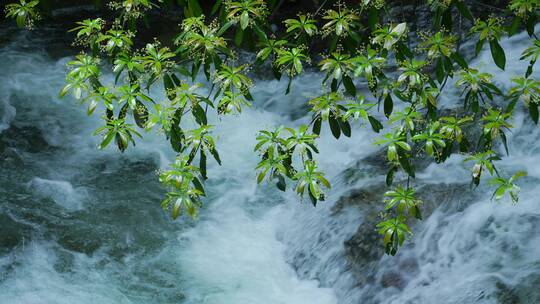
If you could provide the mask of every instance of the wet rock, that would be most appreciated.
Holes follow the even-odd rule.
[[[358,189],[354,189],[347,194],[338,199],[333,208],[333,212],[339,212],[346,207],[354,206],[363,209],[367,209],[365,211],[374,211],[375,206],[381,204],[383,198],[383,194],[387,189],[385,185],[373,185]]]
[[[96,235],[93,235],[92,231],[87,228],[82,228],[78,229],[74,227],[70,227],[70,229],[65,229],[63,233],[58,240],[59,244],[66,249],[76,252],[85,253],[83,254],[91,255],[100,248],[102,244]]]
[[[501,282],[496,282],[497,294],[497,304],[533,304],[540,303],[540,289],[538,288],[540,285],[540,274],[531,274],[523,279],[523,280],[514,286],[509,286]]]
[[[362,209],[363,218],[355,234],[344,243],[346,260],[350,263],[352,272],[356,277],[358,285],[372,284],[375,280],[374,275],[380,259],[384,253],[382,241],[376,230],[376,224],[379,220],[378,214],[385,190],[383,186],[379,185],[368,189],[357,189],[345,196],[339,199],[334,208],[335,213],[339,210],[346,209],[346,207],[354,206]]]
[[[73,270],[75,266],[75,259],[73,253],[65,251],[57,251],[56,254],[56,258],[55,262],[53,266],[56,271],[62,273],[67,273],[73,271]]]
[[[11,217],[5,214],[0,214],[0,253],[5,253],[10,252],[14,248],[19,246],[23,246],[24,240],[29,240],[32,231],[31,227],[13,220]]]
[[[419,271],[419,265],[416,259],[412,258],[404,258],[399,264],[399,268],[405,272],[411,274],[417,274]]]
[[[424,30],[432,27],[431,13],[428,5],[424,3],[419,3],[413,2],[413,4],[407,4],[402,2],[394,1],[389,10],[390,21],[397,21],[401,22],[405,21],[411,26],[413,31],[416,31],[416,29]]]
[[[520,304],[520,300],[518,296],[513,289],[509,288],[508,286],[501,282],[497,282],[496,285],[497,290],[498,288],[497,295],[497,303],[500,304]]]
[[[388,271],[390,272],[386,272],[382,275],[380,285],[384,288],[394,287],[400,289],[400,290],[404,288],[406,284],[406,282],[399,272],[392,271]]]
[[[478,199],[478,193],[469,187],[469,183],[464,183],[462,184],[430,184],[422,186],[417,189],[417,196],[424,202],[421,208],[423,218],[426,218],[433,213],[436,208],[441,207],[444,211],[455,212],[463,211],[466,207]]]
[[[16,126],[11,126],[10,128],[0,133],[0,153],[4,152],[8,148],[15,148],[32,153],[37,153],[46,151],[52,148],[52,147],[44,138],[41,130],[35,127],[31,126],[18,127]]]
[[[371,283],[375,280],[374,276],[379,260],[384,253],[383,246],[381,239],[375,230],[376,221],[371,220],[363,223],[358,227],[358,231],[355,235],[345,242],[345,252],[347,260],[351,265],[351,270],[357,279],[357,283],[362,286]]]
[[[383,208],[383,195],[387,188],[384,184],[363,189],[357,189],[340,199],[336,204],[336,210],[343,210],[350,206],[355,206],[361,208],[363,217],[356,233],[344,243],[347,260],[359,286],[370,284],[380,284],[382,288],[394,287],[400,289],[404,287],[406,280],[397,274],[406,273],[410,276],[414,276],[418,270],[418,265],[415,259],[411,257],[403,256],[396,258],[397,264],[395,268],[385,273],[379,278],[374,277],[382,257],[384,256],[384,247],[381,238],[376,229],[376,225],[380,220],[379,213]],[[424,219],[430,216],[436,208],[441,207],[447,212],[458,212],[475,200],[476,197],[466,184],[428,184],[418,188],[417,194],[424,202],[421,208]],[[404,246],[414,246],[414,243],[408,243]],[[412,223],[413,232],[416,224]]]

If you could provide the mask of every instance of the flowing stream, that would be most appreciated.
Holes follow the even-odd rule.
[[[510,156],[503,161],[503,172],[527,169],[530,176],[524,179],[519,205],[490,202],[490,189],[481,187],[473,192],[468,191],[469,170],[460,156],[453,156],[446,164],[429,166],[418,174],[418,184],[434,188],[456,186],[457,191],[444,193],[445,200],[434,203],[432,214],[414,228],[415,236],[396,257],[377,256],[369,269],[369,280],[362,282],[344,246],[367,218],[363,205],[380,203],[358,199],[353,203],[343,203],[341,198],[355,189],[379,190],[385,173],[364,159],[377,151],[372,142],[376,135],[366,127],[355,126],[352,138],[336,140],[326,132],[319,141],[321,165],[334,185],[326,201],[315,208],[307,201],[301,202],[291,190],[281,194],[272,186],[256,186],[254,168],[258,160],[253,151],[256,130],[281,124],[295,126],[309,121],[303,104],[320,91],[321,75],[308,73],[294,81],[292,94],[284,96],[285,82],[258,80],[253,91],[257,103],[240,115],[214,119],[223,166],[210,165],[209,196],[198,220],[181,219],[173,221],[158,206],[164,192],[157,180],[156,172],[175,158],[167,144],[151,133],[122,155],[115,149],[97,150],[98,139],[90,134],[98,125],[98,117],[87,117],[84,108],[70,98],[60,100],[57,95],[64,82],[67,57],[49,55],[60,46],[58,29],[44,27],[33,33],[21,32],[7,26],[0,30],[0,205],[0,304],[79,303],[176,303],[255,304],[452,303],[540,303],[540,212],[538,206],[540,167],[540,134],[527,115],[516,114],[514,133],[509,136]],[[487,50],[474,63],[495,74],[498,85],[508,86],[510,78],[524,73],[525,64],[514,64],[527,42],[522,34],[504,42],[509,64],[505,73],[496,69]],[[452,107],[457,90],[445,96],[445,105]]]

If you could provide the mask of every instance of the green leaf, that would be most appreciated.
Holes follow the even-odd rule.
[[[179,216],[181,207],[181,200],[179,199],[177,200],[176,200],[173,206],[172,215],[173,219],[175,219]]]
[[[477,56],[481,51],[483,47],[485,40],[482,39],[478,41],[475,46],[475,55]]]
[[[465,153],[468,151],[470,144],[467,138],[465,137],[463,137],[461,142],[459,144],[459,148],[460,152]]]
[[[231,26],[235,24],[236,23],[232,20],[223,25],[216,34],[219,36],[223,35]]]
[[[339,124],[337,120],[332,113],[329,117],[329,124],[331,131],[333,135],[336,139],[339,139],[341,132]]]
[[[280,80],[282,75],[280,71],[277,67],[273,66],[272,69],[273,75],[275,79],[279,81]]]
[[[235,33],[234,41],[236,45],[236,46],[240,46],[242,44],[243,36],[244,32],[243,29],[239,28],[238,27]]]
[[[266,174],[266,171],[264,170],[260,172],[257,177],[257,183],[261,183],[263,181]]]
[[[368,25],[371,30],[375,30],[376,28],[376,26],[379,20],[379,9],[372,7],[371,6],[368,15]]]
[[[191,75],[192,81],[195,81],[197,75],[201,64],[201,62],[197,60],[198,61],[193,62],[192,66]]]
[[[314,134],[320,135],[321,128],[322,124],[322,119],[321,117],[317,117],[314,122],[312,131],[313,131]]]
[[[170,75],[169,74],[165,74],[163,78],[164,83],[164,87],[166,91],[167,98],[172,101],[175,97],[176,97],[174,93],[171,93],[171,92],[175,87],[174,82]]]
[[[452,10],[450,9],[446,9],[442,15],[442,19],[441,22],[445,29],[452,29]]]
[[[347,75],[343,76],[343,81],[346,91],[349,95],[356,96],[356,87],[353,82],[351,78]]]
[[[521,17],[517,16],[513,19],[513,20],[511,24],[508,29],[508,35],[510,36],[514,36],[512,35],[516,34],[519,29],[519,26],[521,22]]]
[[[409,144],[405,142],[399,141],[398,141],[395,143],[403,149],[403,150],[407,151],[411,151],[411,148]]]
[[[464,1],[458,0],[453,2],[456,6],[459,11],[463,16],[469,20],[474,22],[474,18],[467,5],[466,5]]]
[[[427,141],[425,146],[426,154],[432,156],[434,151],[433,142],[434,141]]]
[[[283,175],[279,174],[281,175],[278,175],[278,183],[277,181],[276,186],[279,190],[283,191],[286,191],[286,183]]]
[[[420,209],[418,206],[414,206],[413,208],[414,212],[414,215],[416,219],[421,220],[422,220],[422,217]]]
[[[251,94],[248,89],[245,89],[244,93],[243,91],[243,95],[248,101],[252,101],[254,100]]]
[[[399,54],[401,54],[405,57],[409,58],[413,58],[414,56],[414,55],[410,49],[403,43],[402,44],[401,42],[397,44],[397,49],[399,52]]]
[[[452,54],[451,57],[459,66],[465,69],[466,68],[468,68],[468,64],[467,63],[461,55],[457,52],[456,52]]]
[[[181,129],[178,125],[174,124],[171,126],[170,139],[170,144],[174,151],[179,153],[183,151],[182,147],[183,147],[182,143],[183,137],[183,133]]]
[[[526,29],[529,36],[533,36],[534,34],[534,28],[537,21],[537,15],[535,14],[531,14],[527,20],[526,25]]]
[[[249,15],[247,11],[245,11],[241,14],[240,19],[240,25],[242,30],[245,30],[249,24]]]
[[[405,172],[409,175],[414,178],[415,177],[415,173],[414,168],[411,164],[409,158],[403,152],[402,154],[401,149],[399,154],[398,152],[398,160],[401,166]]]
[[[257,36],[258,36],[261,41],[265,41],[269,39],[268,38],[264,31],[260,29],[258,25],[256,24],[257,23],[253,24],[253,30]]]
[[[60,99],[61,98],[65,97],[65,96],[69,91],[72,87],[72,84],[68,84],[66,85],[65,85],[62,89],[59,94]]]
[[[494,195],[495,199],[500,200],[504,195],[506,191],[506,187],[504,186],[499,186],[494,193]]]
[[[333,79],[331,83],[331,90],[332,92],[336,92],[338,88],[338,83],[337,79],[333,78]]]
[[[435,69],[437,81],[441,84],[443,83],[445,75],[444,67],[441,58],[438,58]]]
[[[115,134],[115,140],[120,151],[123,152],[127,149],[128,145],[128,140],[126,136],[122,133],[119,132]]]
[[[507,155],[509,155],[509,152],[507,143],[507,139],[505,133],[502,131],[500,131],[500,136]]]
[[[206,154],[205,154],[203,149],[201,149],[200,152],[200,157],[199,166],[203,179],[208,179],[207,174],[206,164],[207,164]]]
[[[395,177],[395,173],[398,171],[398,167],[396,166],[392,166],[388,172],[386,178],[386,184],[389,188],[392,185],[394,177]]]
[[[192,113],[196,121],[199,125],[206,125],[207,123],[207,119],[206,114],[203,108],[198,104],[197,104],[192,107]]]
[[[504,51],[496,39],[492,39],[491,41],[490,39],[490,48],[492,56],[497,66],[503,70],[505,69],[506,59],[505,53]]]
[[[388,161],[392,161],[396,159],[397,152],[396,145],[394,144],[390,144],[387,149],[387,157]]]
[[[16,21],[17,27],[21,28],[25,26],[26,20],[26,15],[23,15],[19,14],[18,16],[17,14]]]
[[[371,125],[373,130],[377,133],[383,128],[383,126],[377,119],[372,116],[368,116],[368,119]]]
[[[443,64],[444,70],[445,70],[447,75],[452,76],[453,66],[453,64],[450,58],[445,56],[443,57],[442,58]]]
[[[536,61],[535,60],[531,60],[526,72],[525,77],[527,78],[531,75],[533,71],[533,67]]]
[[[121,109],[118,115],[119,120],[120,119],[124,119],[126,117],[128,108],[129,108],[129,103],[125,103],[123,107]]]
[[[205,196],[206,195],[203,184],[201,182],[197,177],[194,177],[192,181],[194,187],[202,193],[201,196]]]
[[[315,207],[317,203],[317,199],[316,197],[312,195],[311,191],[308,191],[309,196],[310,200],[312,203],[314,207]]]
[[[285,94],[286,95],[290,93],[291,86],[293,78],[291,77],[289,77]]]
[[[133,111],[133,116],[136,123],[138,127],[143,128],[144,128],[146,123],[148,120],[148,110],[146,106],[141,102],[137,100],[135,109]]]
[[[539,114],[538,108],[538,104],[534,103],[535,102],[530,102],[529,105],[529,113],[531,117],[535,124],[538,124]]]
[[[393,102],[392,98],[390,94],[387,94],[384,100],[384,113],[387,118],[390,116],[393,110]]]
[[[335,35],[332,35],[332,37],[329,43],[329,52],[331,52],[335,50],[337,45],[338,39],[339,41],[339,36]]]
[[[294,67],[297,73],[297,74],[301,74],[303,67],[302,69],[302,64],[300,59],[294,59],[293,62]]]
[[[210,66],[211,62],[209,61],[205,61],[203,70],[207,80],[210,80],[211,75],[210,74]]]
[[[213,15],[218,11],[221,6],[222,2],[221,0],[216,0],[214,5],[213,6],[211,11],[211,15]]]
[[[199,0],[188,0],[188,3],[189,9],[195,18],[201,15],[202,15],[202,9],[198,1]]]
[[[210,149],[210,152],[218,164],[221,165],[222,163],[218,152],[215,148],[211,148],[213,149]]]
[[[351,137],[351,127],[348,121],[344,121],[340,119],[337,119],[338,122],[341,130],[343,134],[347,137]]]
[[[110,142],[111,142],[113,138],[115,138],[116,133],[112,132],[109,132],[104,138],[103,140],[98,147],[99,149],[103,149],[108,146]]]

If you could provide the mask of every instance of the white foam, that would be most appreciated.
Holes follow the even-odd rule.
[[[30,181],[29,185],[39,196],[46,197],[53,199],[56,203],[69,210],[80,210],[83,206],[83,201],[85,194],[83,188],[74,188],[72,184],[67,181],[43,179],[43,178],[36,177]]]
[[[8,129],[10,126],[11,121],[15,118],[16,113],[16,109],[9,103],[9,99],[8,96],[4,96],[6,97],[0,99],[1,103],[2,103],[2,107],[0,107],[0,133],[4,130]]]
[[[327,200],[315,209],[305,201],[301,203],[291,191],[282,194],[265,186],[256,186],[254,168],[258,160],[252,151],[257,129],[281,125],[296,126],[307,121],[308,116],[294,121],[282,114],[299,107],[319,91],[317,74],[308,74],[294,81],[291,95],[283,96],[285,81],[258,81],[253,94],[264,99],[256,102],[264,108],[245,109],[244,114],[210,119],[216,127],[217,143],[224,165],[219,167],[209,158],[210,181],[207,189],[211,197],[194,227],[178,234],[178,239],[166,244],[159,255],[140,262],[172,268],[189,304],[208,303],[233,304],[253,303],[270,304],[347,304],[359,302],[364,294],[375,294],[375,303],[441,303],[464,303],[478,298],[479,292],[492,293],[497,279],[516,284],[523,276],[538,271],[539,256],[532,254],[540,249],[540,234],[535,234],[534,221],[524,221],[527,216],[538,216],[536,193],[540,190],[533,184],[524,186],[521,202],[516,206],[490,203],[490,193],[482,193],[482,199],[459,213],[447,214],[438,209],[417,228],[413,246],[406,246],[397,257],[382,257],[374,275],[378,281],[386,271],[393,270],[402,259],[413,258],[419,262],[418,274],[406,277],[404,289],[383,288],[377,283],[367,286],[355,286],[355,278],[349,273],[343,250],[343,242],[354,233],[364,218],[354,207],[341,214],[333,214],[332,205],[348,187],[335,181],[337,175],[360,158],[374,151],[371,139],[375,136],[366,125],[362,130],[354,126],[353,138],[336,141],[329,133],[327,124],[319,141],[321,166],[335,185]],[[10,93],[21,91],[35,99],[28,113],[18,113],[44,131],[47,142],[73,152],[64,159],[51,161],[51,174],[55,179],[34,178],[28,185],[37,195],[48,197],[69,210],[83,209],[84,189],[74,187],[63,174],[75,175],[79,163],[118,153],[113,147],[102,152],[95,149],[97,140],[89,135],[97,127],[96,118],[85,117],[83,108],[67,100],[59,101],[56,96],[63,82],[65,59],[55,64],[38,55],[6,50],[3,55],[10,64],[5,68],[9,79],[0,83],[3,105]],[[61,273],[52,266],[58,258],[59,250],[48,242],[39,242],[24,250],[14,271],[0,285],[1,294],[7,303],[131,303],[123,293],[129,293],[110,282],[110,269],[100,268],[91,257],[77,253],[72,273]],[[525,118],[517,116],[515,124],[527,134],[514,137],[517,143],[511,147],[512,156],[503,162],[505,168],[516,168],[525,162],[532,175],[540,178],[539,131],[518,123]],[[418,175],[418,182],[442,181],[446,183],[462,182],[469,173],[459,157],[453,156],[446,165],[429,167]],[[158,156],[158,166],[162,168],[175,157],[164,140],[149,134],[124,156],[133,157],[150,154]],[[508,51],[511,44],[520,45],[507,53],[510,63],[525,46],[522,35],[504,43]],[[509,66],[506,74],[492,69],[498,81],[506,83],[512,74],[524,70],[524,65]],[[361,183],[380,182],[382,176],[365,176]],[[486,51],[478,60],[488,62],[487,67],[493,65]],[[295,261],[299,253],[309,253],[301,262]],[[122,266],[113,266],[115,272],[122,272]],[[147,222],[148,229],[160,229]],[[449,95],[446,100],[448,104],[455,96]],[[31,90],[36,87],[42,88],[38,93]]]

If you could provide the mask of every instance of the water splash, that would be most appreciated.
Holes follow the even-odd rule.
[[[65,59],[53,60],[29,45],[28,40],[39,46],[38,36],[19,36],[0,50],[3,59],[0,81],[1,126],[0,147],[3,163],[0,175],[0,303],[263,303],[311,303],[330,304],[377,303],[496,303],[504,300],[533,304],[539,296],[530,291],[540,276],[539,238],[540,216],[535,204],[540,172],[538,153],[539,131],[525,115],[516,115],[510,155],[503,163],[504,171],[527,169],[529,173],[518,206],[491,203],[488,190],[480,187],[471,198],[464,184],[470,177],[459,156],[453,156],[445,165],[429,166],[417,175],[423,186],[456,185],[429,217],[415,228],[415,238],[395,257],[375,255],[364,282],[360,280],[343,244],[362,231],[357,227],[368,221],[377,197],[370,195],[380,190],[385,174],[370,161],[357,161],[376,152],[371,140],[375,135],[365,127],[353,130],[353,137],[336,142],[326,130],[319,141],[321,166],[335,182],[327,200],[315,209],[289,192],[283,194],[268,186],[256,187],[253,169],[257,161],[252,152],[256,130],[281,124],[292,126],[308,122],[302,108],[307,97],[319,93],[320,74],[307,74],[294,81],[292,94],[284,97],[285,82],[258,81],[254,93],[258,104],[241,115],[212,120],[217,127],[223,166],[210,165],[209,200],[198,221],[171,221],[157,206],[163,191],[157,184],[155,170],[163,167],[175,157],[163,141],[150,135],[123,156],[113,150],[96,151],[97,140],[90,135],[97,125],[96,118],[85,117],[83,108],[69,100],[59,100],[56,94],[63,83]],[[526,66],[512,64],[505,73],[493,69],[489,52],[483,52],[476,63],[490,69],[499,84],[508,86],[510,77],[521,73]],[[523,34],[503,42],[511,63],[526,46]],[[363,197],[348,205],[339,198],[358,188],[366,190]],[[447,95],[445,105],[452,106],[453,95]]]

